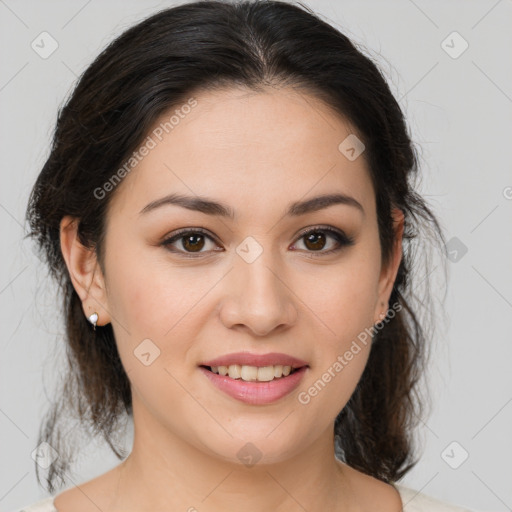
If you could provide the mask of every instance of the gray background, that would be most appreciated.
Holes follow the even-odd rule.
[[[443,225],[450,248],[467,247],[447,262],[450,278],[445,306],[446,322],[440,315],[430,376],[433,404],[431,417],[423,418],[418,437],[424,449],[420,463],[400,482],[437,498],[476,509],[499,511],[512,509],[512,347],[510,331],[512,316],[512,180],[511,165],[512,83],[512,1],[385,1],[309,0],[308,5],[366,49],[378,61],[407,116],[414,139],[421,148],[423,175],[421,188]],[[60,305],[30,242],[24,240],[24,213],[29,191],[48,153],[50,139],[57,112],[79,74],[114,36],[151,13],[176,2],[126,1],[32,1],[0,0],[0,130],[1,152],[0,222],[1,230],[0,305],[1,382],[0,389],[0,510],[13,510],[45,496],[37,484],[31,453],[36,446],[38,425],[58,383],[63,362]],[[67,484],[79,483],[101,474],[119,462],[103,444],[92,442],[82,451]],[[56,51],[44,60],[30,45],[45,30],[59,43]],[[441,300],[443,293],[442,273],[435,291]],[[454,58],[464,44],[455,31],[470,45],[466,51]],[[469,457],[456,469],[464,457],[467,451]]]

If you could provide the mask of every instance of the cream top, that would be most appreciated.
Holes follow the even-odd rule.
[[[398,491],[402,500],[403,506],[403,512],[477,512],[467,508],[454,505],[439,501],[435,499],[410,488],[397,484],[392,484]],[[51,496],[27,506],[20,510],[15,512],[58,512],[53,503],[55,496]]]

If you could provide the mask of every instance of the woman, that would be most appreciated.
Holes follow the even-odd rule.
[[[134,26],[109,45],[85,72],[58,118],[51,153],[34,187],[26,215],[53,275],[62,286],[70,369],[61,399],[48,414],[40,434],[49,466],[46,481],[50,495],[32,510],[59,511],[242,510],[247,511],[280,510],[464,510],[431,499],[397,483],[415,464],[411,431],[421,405],[416,384],[424,369],[427,338],[411,302],[415,242],[426,240],[423,230],[432,232],[432,243],[444,243],[439,223],[410,183],[419,168],[402,113],[377,67],[342,34],[303,8],[275,1],[229,3],[209,1],[186,4],[163,11]],[[60,424],[70,402],[83,425],[102,435],[123,462],[103,475],[53,494],[66,480],[71,457],[64,456]],[[120,452],[114,440],[122,418],[133,418],[134,440],[128,457]]]

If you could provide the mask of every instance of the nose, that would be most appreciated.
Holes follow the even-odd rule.
[[[266,336],[274,330],[282,330],[290,327],[295,324],[298,315],[297,306],[298,299],[293,292],[290,280],[290,273],[285,272],[282,266],[274,261],[269,251],[265,251],[254,261],[249,263],[240,257],[235,257],[234,267],[226,277],[228,281],[220,310],[220,317],[223,324],[230,329],[246,329],[256,336]]]

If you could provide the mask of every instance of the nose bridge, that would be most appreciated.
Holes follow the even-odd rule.
[[[280,276],[283,266],[279,259],[279,251],[275,251],[269,246],[265,246],[249,236],[236,249],[237,254],[234,259],[234,268],[230,278],[235,280],[235,286],[230,289],[237,290],[231,298],[232,302],[230,310],[232,314],[230,324],[244,324],[255,332],[263,334],[280,325],[289,323],[295,319],[292,294],[285,284],[284,276]]]
[[[238,259],[237,257],[235,272],[240,276],[241,288],[243,293],[248,295],[248,297],[254,304],[261,303],[269,307],[273,306],[272,302],[279,301],[282,297],[282,283],[276,276],[282,267],[276,256],[277,251],[273,251],[270,246],[263,247],[262,243],[258,242],[253,239],[246,240],[237,248]]]
[[[246,288],[248,293],[252,294],[255,299],[261,298],[265,298],[265,303],[275,299],[274,295],[279,295],[279,281],[276,276],[279,272],[280,265],[277,261],[270,248],[267,248],[253,260],[247,260],[240,256],[237,262],[237,270],[241,275],[242,288]]]

